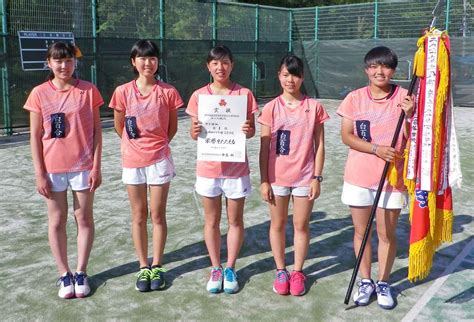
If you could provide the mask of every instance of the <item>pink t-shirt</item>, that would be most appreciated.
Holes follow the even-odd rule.
[[[310,185],[314,172],[315,151],[314,150],[314,133],[316,125],[324,122],[330,118],[323,106],[317,101],[308,97],[304,98],[299,105],[293,108],[288,107],[284,102],[280,95],[265,105],[258,119],[259,123],[271,128],[271,139],[268,160],[268,176],[270,184],[289,187],[302,187]]]
[[[337,110],[337,114],[353,121],[353,133],[366,141],[379,145],[390,146],[400,114],[402,110],[400,106],[403,99],[407,94],[407,90],[397,86],[390,98],[382,100],[375,100],[371,97],[369,88],[365,87],[355,90],[347,95]],[[350,148],[346,163],[344,177],[344,181],[350,184],[366,188],[377,189],[385,163],[385,161],[373,154],[359,152]],[[398,173],[398,179],[397,188],[393,191],[404,191],[403,180],[403,159],[396,159],[396,166]],[[403,152],[406,142],[403,136],[403,131],[400,131],[400,135],[395,147],[397,151]],[[384,187],[384,191],[388,189],[386,183]]]
[[[237,178],[248,175],[250,172],[247,157],[245,162],[226,162],[204,161],[197,161],[196,172],[197,176],[209,178]],[[247,116],[249,117],[253,114],[258,111],[258,105],[251,91],[235,83],[233,87],[227,95],[247,95]],[[198,103],[200,94],[207,95],[213,95],[210,85],[207,85],[195,91],[190,98],[186,111],[190,116],[198,118]]]
[[[92,169],[94,149],[93,145],[94,133],[94,109],[100,107],[104,102],[97,88],[91,83],[78,79],[76,85],[67,90],[58,90],[51,81],[44,82],[32,90],[24,106],[27,111],[41,114],[43,122],[43,131],[42,140],[44,164],[48,173],[58,173],[84,171]]]
[[[135,80],[117,87],[113,93],[109,107],[119,112],[125,111],[125,122],[121,142],[122,164],[123,168],[136,168],[145,167],[155,163],[171,155],[169,145],[168,132],[170,111],[180,108],[184,103],[177,90],[172,86],[161,81],[157,81],[151,92],[146,95],[142,96],[137,87]]]

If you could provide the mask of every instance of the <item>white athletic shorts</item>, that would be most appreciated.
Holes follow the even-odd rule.
[[[171,157],[165,158],[161,160],[154,164],[145,167],[135,168],[123,168],[122,176],[122,180],[124,184],[128,184],[135,185],[139,184],[158,185],[164,184],[171,181],[175,176],[175,169],[173,161]]]
[[[66,191],[70,186],[73,191],[80,191],[85,190],[90,188],[88,181],[90,172],[90,170],[83,171],[62,173],[47,173],[48,177],[51,184],[51,191],[55,192],[59,192]]]
[[[359,207],[372,206],[374,202],[377,190],[365,188],[357,186],[344,182],[341,200],[346,205]],[[400,209],[405,208],[408,204],[408,197],[406,192],[383,192],[382,190],[378,204],[378,208],[393,209]]]
[[[285,186],[271,185],[274,195],[281,196],[287,196],[291,194],[294,196],[299,197],[306,197],[309,195],[309,191],[310,191],[309,187],[287,187]]]
[[[197,176],[196,179],[195,188],[196,192],[202,196],[207,197],[214,197],[219,196],[223,194],[228,198],[233,199],[237,199],[249,196],[251,193],[251,185],[249,175],[238,178],[209,178]]]

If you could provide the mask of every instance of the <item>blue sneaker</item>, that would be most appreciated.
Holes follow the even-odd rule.
[[[58,279],[57,284],[57,286],[59,286],[58,296],[61,298],[65,299],[69,299],[74,297],[75,295],[74,282],[74,278],[71,272],[66,272]]]
[[[224,292],[228,294],[232,294],[237,292],[239,290],[239,286],[238,282],[237,275],[234,268],[228,267],[227,266],[224,270],[224,280],[223,284]]]
[[[355,294],[354,292],[353,299],[354,303],[359,306],[365,306],[369,304],[370,300],[370,299],[375,293],[375,289],[376,287],[372,279],[362,279],[358,282],[359,287]]]
[[[164,277],[164,274],[167,270],[160,266],[152,266],[151,269],[150,288],[152,290],[158,290],[163,289],[166,285]]]
[[[135,289],[141,292],[146,292],[150,291],[150,284],[152,273],[152,271],[147,267],[145,267],[140,269],[140,271],[135,275],[138,277],[136,283]]]
[[[208,281],[206,289],[211,293],[218,293],[222,291],[223,285],[223,271],[221,267],[217,267],[219,268],[212,268],[209,281]]]

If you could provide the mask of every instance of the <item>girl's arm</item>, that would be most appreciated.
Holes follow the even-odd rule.
[[[198,137],[201,131],[201,125],[196,117],[191,117],[191,124],[190,131],[190,135],[193,140],[197,140]]]
[[[168,136],[169,142],[171,142],[177,132],[178,123],[177,110],[178,109],[174,109],[170,110],[168,129]]]
[[[246,136],[247,140],[255,135],[255,117],[252,113],[244,123],[242,127],[242,131]]]
[[[94,124],[93,149],[93,167],[89,175],[88,182],[90,187],[90,191],[93,192],[100,186],[102,181],[101,170],[102,141],[102,131],[100,117],[99,107],[95,108],[93,112]]]
[[[325,158],[324,132],[324,123],[320,123],[315,126],[314,135],[314,146],[315,152],[314,169],[313,176],[321,176],[322,174]],[[310,186],[310,190],[308,198],[309,200],[313,200],[318,198],[320,194],[321,190],[321,182],[316,179],[312,179]]]
[[[37,188],[38,193],[49,199],[50,197],[50,185],[47,176],[46,168],[44,163],[43,150],[42,140],[41,140],[43,129],[42,124],[43,122],[41,114],[36,112],[30,112],[30,142],[31,148]]]
[[[274,204],[274,197],[273,193],[268,177],[268,163],[270,147],[271,137],[271,127],[261,124],[261,141],[259,158],[261,185],[260,187],[261,197],[264,201],[270,203]]]
[[[124,127],[125,115],[125,111],[119,112],[116,110],[114,110],[114,127],[117,134],[121,139]]]
[[[396,150],[389,146],[384,146],[371,143],[364,140],[353,134],[353,121],[347,118],[343,117],[341,123],[341,135],[343,143],[347,145],[351,148],[360,152],[366,153],[373,154],[382,159],[388,162],[394,161],[396,156]]]

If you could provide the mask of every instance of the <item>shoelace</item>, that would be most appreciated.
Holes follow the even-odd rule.
[[[224,271],[225,277],[225,279],[228,281],[232,281],[230,282],[234,281],[235,277],[235,273],[231,269],[227,269]]]
[[[84,280],[85,276],[84,274],[76,274],[75,277],[75,281],[76,281],[78,285],[82,285],[84,284]]]
[[[68,274],[67,274],[64,276],[59,277],[56,283],[56,286],[60,286],[62,282],[64,286],[69,286],[74,281],[74,277],[72,275]]]
[[[377,285],[378,293],[383,296],[388,296],[389,290],[390,290],[389,285],[385,284],[379,284]]]
[[[137,278],[138,276],[139,280],[146,280],[150,279],[152,275],[152,271],[149,269],[141,269],[137,274]]]
[[[165,273],[166,271],[167,270],[162,267],[155,267],[151,269],[151,278],[152,280],[156,280],[161,279],[161,274],[159,273]]]
[[[222,273],[220,269],[214,269],[211,271],[211,275],[212,281],[219,281],[221,279]]]
[[[294,273],[296,274],[292,274],[290,278],[292,283],[297,282],[303,282],[305,280],[305,276],[301,273]]]
[[[283,283],[285,283],[288,279],[288,274],[285,270],[281,270],[277,272],[276,276],[278,280],[278,282]]]
[[[370,292],[370,287],[372,287],[372,283],[368,282],[361,282],[363,281],[359,282],[359,293],[369,294]]]

